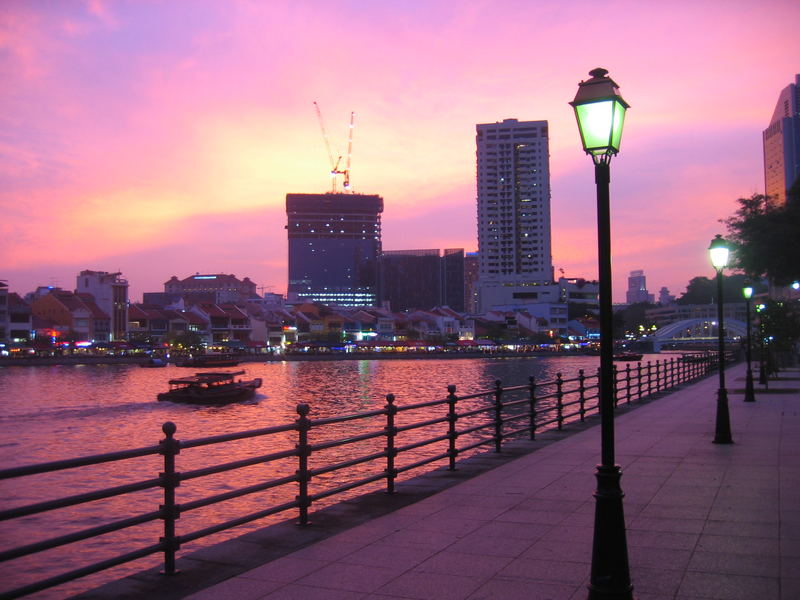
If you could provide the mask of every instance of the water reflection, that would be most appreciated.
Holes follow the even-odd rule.
[[[394,393],[399,406],[446,397],[448,384],[456,384],[460,395],[491,389],[498,378],[505,386],[526,384],[530,375],[539,381],[552,380],[559,371],[569,378],[583,368],[590,375],[597,369],[597,358],[580,356],[552,358],[251,363],[243,365],[244,378],[261,377],[265,383],[254,400],[220,407],[205,407],[155,401],[156,395],[167,387],[166,381],[192,372],[183,368],[146,369],[123,365],[0,368],[0,458],[6,467],[158,444],[165,420],[178,424],[177,439],[190,439],[287,423],[297,418],[297,403],[309,403],[312,419],[316,419],[383,408],[387,393]],[[3,482],[1,506],[5,508],[150,478],[162,470],[160,457],[146,457],[122,464],[98,465],[83,470],[49,474],[18,482]],[[156,509],[161,500],[160,490],[147,490],[122,499],[112,499],[2,524],[0,537],[5,548]],[[160,534],[160,522],[137,529],[120,532],[4,565],[0,577],[8,587],[45,576],[55,564],[59,571],[155,542]],[[294,432],[243,441],[221,446],[184,450],[179,457],[179,471],[183,471],[294,447]],[[179,503],[292,474],[297,466],[291,459],[188,482],[179,487]],[[188,532],[293,498],[297,490],[290,485],[181,515],[179,532]],[[43,593],[39,597],[62,597],[158,563],[158,555]],[[315,455],[316,464],[382,450],[385,441],[379,438],[345,449],[332,450]],[[326,436],[342,437],[381,429],[385,424],[378,416],[368,422],[347,422]],[[186,551],[246,532],[247,526],[191,544]],[[336,472],[316,477],[314,492],[340,484]],[[402,459],[406,463],[443,451],[441,447],[421,450]],[[433,408],[411,420],[441,416],[443,408]],[[383,468],[369,464],[359,467],[364,471]],[[262,520],[248,526],[252,529],[270,522]],[[295,516],[283,513],[272,518],[278,520]]]

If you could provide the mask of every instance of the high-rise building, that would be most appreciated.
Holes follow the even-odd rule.
[[[626,304],[633,304],[645,302],[654,303],[654,295],[648,293],[646,285],[646,277],[643,270],[635,270],[630,272],[628,279],[628,287],[626,293]]]
[[[778,205],[786,205],[788,192],[794,188],[795,202],[800,195],[800,146],[800,75],[795,75],[795,82],[782,90],[768,127],[763,131],[765,194],[775,198]]]
[[[445,249],[442,253],[437,249],[423,249],[421,250],[405,250],[383,251],[381,259],[381,281],[382,299],[388,302],[392,310],[399,311],[418,309],[427,310],[439,306],[447,306],[456,311],[464,311],[464,249]]]
[[[464,310],[470,314],[476,314],[479,310],[479,291],[478,287],[479,277],[479,257],[477,252],[469,252],[465,254],[464,263]]]
[[[286,194],[288,250],[288,301],[292,303],[307,301],[344,306],[375,306],[378,300],[379,266],[381,251],[381,214],[383,210],[383,198],[377,195],[327,193],[323,194]]]
[[[121,272],[112,273],[101,271],[84,270],[79,273],[76,279],[76,294],[91,294],[95,303],[110,319],[110,341],[117,341],[125,339],[128,325],[128,281],[121,278]]]
[[[480,307],[484,311],[494,305],[505,305],[534,300],[539,294],[532,289],[540,284],[553,284],[550,220],[549,142],[547,121],[519,121],[515,119],[507,119],[501,122],[476,125],[478,231]]]

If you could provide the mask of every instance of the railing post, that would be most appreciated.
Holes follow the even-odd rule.
[[[642,363],[637,361],[636,366],[636,391],[638,395],[637,399],[640,403],[644,396],[644,392],[642,389]]]
[[[584,370],[580,369],[578,373],[578,378],[579,384],[578,388],[579,396],[579,408],[580,420],[582,423],[585,419],[585,377]]]
[[[298,443],[296,447],[298,459],[298,469],[296,472],[298,479],[298,486],[299,490],[296,499],[298,501],[299,515],[298,525],[305,526],[309,525],[308,514],[308,509],[310,505],[308,486],[310,478],[308,465],[311,449],[308,440],[308,433],[311,427],[311,420],[306,416],[310,413],[310,408],[308,404],[302,403],[297,405],[296,410],[299,416],[296,422],[298,433]]]
[[[530,416],[530,439],[534,441],[536,430],[536,418],[537,414],[536,407],[536,398],[535,394],[536,390],[535,376],[529,376],[529,394]]]
[[[562,431],[563,421],[563,384],[562,373],[557,373],[556,384],[557,413],[557,429]]]
[[[397,455],[397,451],[395,447],[395,437],[397,433],[397,429],[395,425],[395,416],[397,412],[397,408],[395,404],[395,395],[390,393],[386,395],[386,399],[387,403],[385,407],[387,420],[386,429],[386,446],[385,450],[387,459],[386,475],[387,481],[387,493],[391,494],[395,492],[395,488],[394,484],[397,473],[395,466],[395,458]]]
[[[494,399],[495,397],[495,421],[494,425],[495,431],[495,452],[501,452],[502,441],[503,437],[502,430],[502,410],[503,406],[502,401],[503,390],[501,381],[496,379],[495,384]]]
[[[161,481],[160,485],[164,490],[163,504],[159,507],[161,518],[164,522],[163,536],[159,540],[164,549],[164,565],[162,575],[174,575],[178,572],[175,567],[175,553],[180,547],[180,538],[176,534],[175,522],[180,517],[180,507],[175,501],[175,491],[180,483],[180,474],[175,471],[175,457],[180,451],[180,442],[173,437],[177,428],[173,422],[165,422],[162,426],[162,430],[166,437],[160,441],[159,454],[164,456],[164,470],[159,475]]]
[[[651,361],[647,361],[646,365],[647,385],[647,396],[649,397],[652,393],[652,368]]]
[[[632,394],[631,389],[631,378],[630,363],[626,363],[626,403],[629,404],[631,403]]]
[[[616,364],[612,364],[612,386],[613,400],[614,408],[616,408],[618,404],[618,370]]]
[[[456,446],[458,435],[456,424],[458,419],[457,410],[457,406],[456,385],[448,385],[448,395],[447,399],[448,405],[448,442],[449,446],[448,450],[449,466],[449,470],[453,471],[456,470],[456,459],[458,454],[458,450]]]

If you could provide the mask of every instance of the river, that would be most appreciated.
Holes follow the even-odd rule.
[[[162,438],[161,425],[170,420],[179,427],[175,438],[183,440],[287,423],[297,418],[296,405],[302,402],[311,405],[311,419],[354,413],[383,407],[386,393],[395,393],[398,406],[446,397],[448,384],[457,384],[459,395],[490,389],[499,378],[504,386],[525,384],[531,374],[539,381],[553,380],[560,371],[566,379],[575,376],[580,368],[594,374],[599,359],[590,355],[518,358],[330,361],[316,362],[243,363],[244,378],[261,377],[265,383],[254,400],[217,407],[203,407],[155,401],[156,394],[166,389],[168,379],[188,375],[192,370],[174,366],[149,370],[133,365],[79,365],[0,368],[0,456],[3,468],[153,445]],[[0,507],[6,508],[157,476],[159,461],[150,456],[127,469],[106,466],[46,475],[0,482]],[[114,554],[157,541],[158,523],[146,526],[42,553],[0,565],[1,589],[7,589],[106,557],[110,549]],[[104,515],[119,510],[123,501],[116,499],[10,521],[0,525],[0,538],[3,549],[102,523]],[[159,554],[36,594],[36,598],[62,598],[159,563]],[[221,520],[265,506],[262,499],[241,500],[230,509],[215,509],[194,517],[201,527],[206,519]],[[192,543],[184,551],[191,551],[295,515],[286,513]],[[124,500],[126,510],[152,511],[158,506],[157,492],[139,492],[140,500]],[[217,458],[228,460],[275,450],[265,442],[252,449],[240,441],[237,449]],[[197,492],[225,492],[248,482],[219,477]],[[179,470],[195,465],[187,452],[179,455]],[[192,522],[183,516],[178,523],[182,529]],[[654,354],[643,360],[664,359]],[[281,499],[273,494],[269,501]]]

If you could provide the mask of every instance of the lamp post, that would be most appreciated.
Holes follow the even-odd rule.
[[[761,314],[765,309],[767,305],[761,303],[756,306],[756,312],[759,313],[759,346],[760,350],[759,361],[759,385],[767,385],[768,383],[766,375],[765,352],[765,345],[763,323],[763,318]]]
[[[574,100],[570,104],[574,109],[584,150],[594,161],[597,193],[600,348],[599,404],[601,417],[601,462],[596,471],[597,484],[591,573],[588,599],[631,600],[632,596],[623,507],[623,493],[620,485],[621,469],[615,462],[614,433],[613,328],[609,190],[610,174],[609,165],[611,157],[618,154],[625,112],[629,106],[621,97],[616,83],[607,76],[608,70],[598,68],[590,71],[591,79],[581,82]]]
[[[718,233],[709,246],[711,262],[716,270],[717,288],[717,301],[718,317],[719,387],[717,397],[716,422],[714,444],[728,444],[733,443],[731,433],[727,394],[725,383],[724,331],[723,308],[723,277],[722,272],[728,261],[730,249],[727,243]]]
[[[746,302],[746,328],[747,332],[746,353],[747,366],[746,379],[745,395],[744,402],[755,402],[752,368],[752,355],[751,332],[751,323],[750,304],[753,292],[753,288],[749,286],[743,287],[743,292]]]

